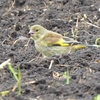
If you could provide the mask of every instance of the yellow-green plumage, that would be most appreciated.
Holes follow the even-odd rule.
[[[31,37],[32,37],[35,43],[35,45],[36,49],[44,55],[48,57],[55,55],[59,55],[66,54],[73,52],[77,50],[82,49],[86,47],[87,46],[83,45],[77,41],[74,40],[70,38],[62,36],[62,35],[55,32],[50,31],[39,25],[35,25],[31,27],[30,30]]]

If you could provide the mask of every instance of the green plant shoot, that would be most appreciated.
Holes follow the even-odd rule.
[[[66,72],[64,72],[64,76],[66,77],[66,84],[70,84],[70,77],[71,79],[68,68]]]
[[[95,41],[95,45],[98,45],[98,43],[100,40],[100,38],[97,38]]]
[[[18,95],[20,95],[21,94],[21,80],[22,80],[22,75],[20,70],[20,67],[18,67],[18,73],[16,74],[16,73],[13,68],[11,64],[8,64],[8,67],[10,71],[13,74],[14,77],[17,80],[17,83],[18,83]],[[18,76],[17,76],[18,75]]]

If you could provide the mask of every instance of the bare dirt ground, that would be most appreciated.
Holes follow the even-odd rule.
[[[34,42],[32,39],[29,43],[27,48],[26,46],[28,39],[25,40],[29,31],[29,27],[32,25],[38,24],[43,26],[50,30],[58,32],[63,35],[69,36],[69,37],[73,38],[73,33],[78,36],[75,38],[79,41],[93,45],[96,39],[100,37],[100,0],[0,0],[0,63],[2,63],[11,57],[11,61],[14,68],[17,72],[17,67],[20,66],[22,75],[22,94],[17,96],[17,91],[11,92],[6,96],[0,96],[0,100],[93,100],[94,96],[98,95],[100,92],[100,49],[94,47],[92,48],[88,48],[81,50],[79,50],[71,54],[67,55],[66,54],[59,57],[54,56],[48,59],[42,59],[41,61],[42,56],[38,59],[36,59],[39,53],[34,46]],[[13,76],[10,72],[7,66],[4,69],[0,70],[0,91],[10,90],[10,92],[16,83],[16,81]],[[71,77],[70,84],[66,85],[66,80],[63,76],[64,72],[68,69]],[[49,69],[50,62],[53,58],[54,62],[51,69]],[[28,83],[34,81],[36,83]],[[18,38],[20,40],[15,42]],[[23,40],[22,35],[24,38]]]

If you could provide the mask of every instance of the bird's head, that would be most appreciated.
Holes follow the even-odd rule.
[[[29,34],[31,38],[32,37],[35,41],[36,40],[38,39],[46,33],[44,32],[48,29],[46,29],[40,25],[34,25],[30,27],[30,30],[28,36]]]

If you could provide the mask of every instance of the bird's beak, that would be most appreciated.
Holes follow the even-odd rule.
[[[33,32],[29,31],[28,36],[29,37],[31,37],[35,34]]]

